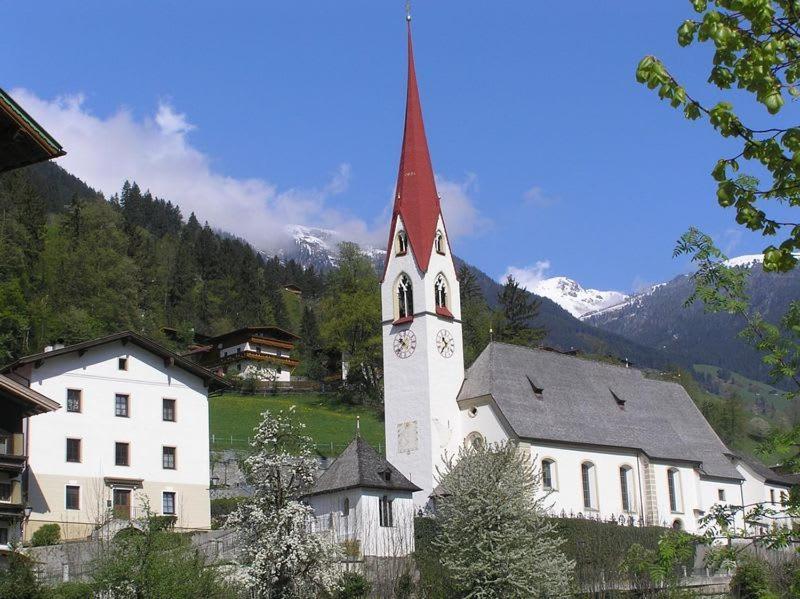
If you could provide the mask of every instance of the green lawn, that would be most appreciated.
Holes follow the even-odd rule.
[[[210,398],[210,430],[212,437],[212,449],[247,449],[254,428],[260,420],[260,414],[267,410],[274,411],[287,410],[294,404],[296,418],[305,424],[307,432],[317,445],[318,451],[323,455],[338,455],[355,436],[357,416],[360,416],[361,435],[377,449],[382,450],[384,441],[384,425],[373,410],[336,403],[334,397],[312,394],[247,395],[226,394]]]

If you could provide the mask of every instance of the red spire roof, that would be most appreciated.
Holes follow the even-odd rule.
[[[402,217],[410,246],[418,266],[423,272],[427,271],[437,227],[437,222],[441,212],[439,197],[436,189],[433,170],[426,138],[415,70],[410,22],[408,28],[408,78],[406,111],[403,143],[390,233],[389,250],[391,253],[398,215]]]

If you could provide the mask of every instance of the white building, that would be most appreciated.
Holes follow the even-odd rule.
[[[356,560],[374,557],[391,558],[408,556],[414,549],[414,520],[415,510],[412,494],[421,489],[412,483],[358,435],[315,482],[314,487],[303,499],[315,510],[315,519],[312,524],[314,531],[331,535],[335,541],[343,546],[350,559]]]
[[[83,537],[111,518],[128,519],[143,516],[145,501],[153,513],[174,517],[176,529],[206,529],[210,527],[209,479],[209,432],[208,391],[226,384],[209,371],[130,331],[70,346],[57,348],[20,359],[5,369],[13,377],[27,381],[31,389],[61,404],[59,410],[27,420],[28,454],[28,501],[33,510],[26,531],[26,538],[44,523],[59,523],[64,538]]]
[[[387,459],[422,490],[413,494],[417,507],[425,507],[437,483],[436,470],[446,452],[452,456],[462,442],[516,440],[541,469],[553,513],[677,527],[697,531],[700,518],[717,503],[743,505],[750,498],[768,499],[772,493],[789,491],[789,482],[776,474],[764,476],[731,454],[680,385],[648,378],[643,372],[550,351],[491,343],[468,370],[464,370],[459,287],[425,136],[409,31],[409,78],[404,137],[382,289],[382,304]]]

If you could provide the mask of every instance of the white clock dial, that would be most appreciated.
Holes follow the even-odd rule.
[[[394,351],[397,356],[402,359],[410,357],[414,352],[416,348],[416,336],[412,330],[406,330],[397,334],[394,339],[393,346]]]
[[[455,349],[454,339],[450,331],[443,329],[437,333],[436,344],[437,349],[442,356],[449,359],[454,353]]]

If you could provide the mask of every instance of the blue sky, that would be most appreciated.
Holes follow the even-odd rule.
[[[81,2],[7,2],[3,4],[6,26],[0,45],[5,60],[0,85],[13,93],[68,149],[61,165],[109,194],[127,177],[206,219],[264,246],[275,243],[285,222],[337,227],[357,238],[383,243],[401,141],[405,86],[404,1],[384,0],[261,2]],[[527,269],[531,277],[566,275],[594,288],[630,290],[671,277],[687,267],[670,257],[675,239],[691,224],[712,233],[731,254],[751,253],[763,247],[762,239],[741,233],[730,212],[717,207],[710,172],[716,158],[733,150],[704,124],[688,122],[634,80],[635,65],[644,54],[658,54],[699,98],[711,102],[722,97],[706,85],[709,48],[680,49],[675,40],[675,28],[692,13],[689,2],[563,2],[418,0],[413,4],[415,51],[429,141],[456,253],[498,278],[511,266]],[[766,113],[753,112],[761,124]]]

